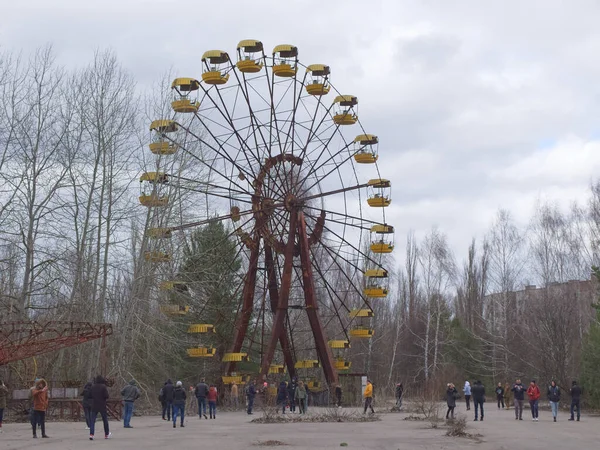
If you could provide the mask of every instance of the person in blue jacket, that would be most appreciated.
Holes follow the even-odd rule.
[[[471,386],[469,381],[465,381],[465,384],[463,388],[464,396],[465,396],[466,406],[467,411],[470,410],[471,389]]]

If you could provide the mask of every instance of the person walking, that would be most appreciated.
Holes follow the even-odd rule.
[[[458,394],[454,384],[448,382],[446,393],[446,397],[448,409],[446,415],[446,419],[448,421],[450,413],[452,421],[454,418],[454,410],[456,406],[456,401]]]
[[[301,414],[305,414],[306,410],[306,408],[307,392],[303,382],[301,381],[300,381],[296,389],[295,394],[295,400],[299,407],[299,413]]]
[[[366,414],[368,408],[370,408],[372,414],[376,413],[375,412],[372,405],[373,399],[373,388],[371,380],[367,380],[367,384],[363,395],[364,397],[364,409],[363,414]]]
[[[206,399],[208,394],[209,388],[205,381],[205,378],[202,378],[200,383],[196,386],[195,393],[197,399],[199,420],[203,417],[208,420],[206,413],[207,406]]]
[[[287,405],[288,397],[288,389],[287,384],[286,382],[282,380],[279,385],[277,391],[276,406],[281,406],[282,410],[282,413],[285,414],[285,410]]]
[[[541,395],[539,387],[537,385],[535,380],[532,380],[527,390],[527,393],[529,400],[532,416],[532,421],[539,421],[539,399]]]
[[[296,400],[295,395],[297,387],[297,379],[295,376],[288,385],[288,396],[290,404],[290,412],[293,413],[296,411]]]
[[[552,380],[547,392],[548,397],[550,404],[553,417],[553,421],[556,422],[561,393],[559,388],[554,380]]]
[[[469,381],[465,381],[464,388],[463,386],[463,391],[465,398],[467,412],[468,411],[470,410],[471,390],[471,386]]]
[[[164,382],[163,387],[159,390],[158,399],[161,405],[162,416],[162,420],[168,420],[165,416],[165,412],[166,414],[167,407],[164,395],[164,386],[166,386],[167,382]]]
[[[8,389],[6,385],[4,384],[3,380],[0,380],[0,433],[4,432],[3,431],[2,428],[4,411],[7,406],[8,393]]]
[[[170,421],[172,412],[173,396],[174,386],[171,380],[172,379],[168,379],[162,389],[163,395],[163,402],[164,400],[163,408],[163,412],[162,414],[163,420],[167,420]],[[166,414],[166,419],[164,418]]]
[[[511,391],[511,387],[508,382],[506,382],[504,387],[505,393],[504,395],[506,408],[508,410],[510,407],[511,400],[510,397]]]
[[[181,381],[177,381],[175,387],[173,391],[173,412],[172,416],[173,420],[173,428],[176,428],[177,418],[179,415],[180,419],[180,427],[184,427],[185,409],[186,400],[187,396],[186,392]]]
[[[574,421],[574,409],[577,408],[577,421],[580,421],[580,403],[582,392],[582,390],[575,380],[572,382],[572,386],[570,390],[571,401],[570,412],[570,417],[569,421]]]
[[[402,408],[403,390],[404,392],[403,383],[399,383],[397,384],[396,385],[395,393],[396,403],[396,407],[398,410]]]
[[[134,407],[134,403],[140,396],[140,392],[136,385],[136,381],[132,380],[121,391],[121,395],[123,399],[124,410],[123,414],[124,428],[133,428],[130,424],[131,419],[133,415]]]
[[[89,380],[85,385],[81,394],[82,398],[82,404],[84,412],[86,423],[86,430],[90,430],[90,425],[92,414],[92,401],[91,390],[93,383]]]
[[[33,400],[34,422],[32,427],[33,429],[33,438],[37,438],[37,426],[41,427],[42,438],[50,438],[46,433],[45,426],[45,417],[48,406],[48,387],[47,382],[43,379],[39,379],[35,386],[31,391]]]
[[[342,405],[342,395],[343,393],[341,384],[338,384],[335,389],[335,391],[336,403],[338,408],[342,408],[341,403]]]
[[[210,419],[216,419],[216,407],[217,399],[218,395],[217,390],[215,385],[211,384],[210,386],[206,397],[208,401]]]
[[[504,401],[504,397],[505,391],[500,382],[499,382],[497,386],[495,391],[497,398],[497,403],[498,409],[504,409],[505,405]]]
[[[103,422],[104,427],[105,439],[109,439],[111,435],[109,428],[107,409],[107,400],[109,399],[109,395],[105,379],[99,375],[95,379],[94,384],[91,389],[92,403],[92,417],[90,423],[90,440],[94,440],[96,418],[98,414],[100,414]]]
[[[525,389],[520,379],[517,379],[511,390],[514,396],[515,420],[523,420],[522,417],[524,401]]]
[[[239,407],[239,392],[237,384],[233,381],[231,388],[231,404],[236,411]]]
[[[478,380],[472,388],[472,394],[474,402],[475,410],[475,417],[474,421],[479,421],[477,420],[484,421],[484,412],[485,392],[485,388],[483,384]],[[478,419],[478,410],[480,410],[480,419]]]
[[[247,405],[247,412],[248,416],[253,414],[252,409],[253,411],[254,400],[256,396],[256,392],[257,393],[254,380],[252,380],[246,389]]]

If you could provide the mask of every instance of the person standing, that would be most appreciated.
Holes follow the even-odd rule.
[[[82,404],[84,412],[86,423],[86,430],[90,430],[90,423],[92,415],[92,398],[91,394],[92,382],[88,381],[85,385],[81,394],[82,398]]]
[[[295,376],[288,385],[288,396],[290,404],[290,412],[293,413],[296,411],[296,400],[295,395],[297,387],[297,379]]]
[[[282,380],[279,385],[277,391],[276,405],[281,406],[282,410],[282,413],[285,414],[285,411],[288,399],[288,388],[286,382]]]
[[[341,384],[338,384],[335,389],[335,394],[337,406],[339,408],[341,408],[342,398],[342,388]]]
[[[109,439],[111,435],[109,428],[107,409],[107,400],[109,399],[109,395],[105,379],[99,375],[95,378],[95,382],[91,389],[92,403],[92,417],[90,423],[90,440],[94,440],[95,428],[95,424],[98,413],[101,415],[104,427],[105,439]]]
[[[505,391],[505,397],[504,395],[506,408],[508,410],[510,407],[511,399],[510,401],[511,386],[507,383],[506,382],[504,387]]]
[[[207,394],[208,396],[209,387],[206,383],[204,378],[202,378],[200,383],[196,387],[195,391],[195,395],[197,399],[198,407],[198,413],[200,420],[204,415],[204,418],[208,420],[206,413],[207,406],[206,402]]]
[[[531,409],[532,417],[532,421],[539,421],[539,399],[541,395],[539,388],[537,385],[535,380],[532,380],[527,390],[527,394],[528,396]]]
[[[45,431],[45,417],[48,406],[48,387],[47,383],[44,379],[40,379],[32,390],[34,418],[33,429],[33,438],[37,438],[37,426],[39,425],[41,429],[42,438],[49,438]]]
[[[396,407],[398,410],[402,408],[403,390],[404,392],[403,383],[399,383],[397,384],[396,385],[395,393],[396,403]]]
[[[208,402],[210,419],[216,419],[216,407],[218,395],[217,389],[215,385],[211,384],[208,391],[207,398]]]
[[[236,411],[239,407],[239,392],[237,384],[233,381],[231,388],[231,403]]]
[[[136,385],[136,381],[132,380],[121,391],[121,395],[123,399],[124,409],[123,417],[124,423],[124,428],[133,428],[130,424],[131,419],[133,415],[134,407],[134,403],[140,396],[140,392]]]
[[[159,401],[161,405],[162,416],[162,420],[168,420],[165,416],[167,409],[167,407],[164,395],[164,386],[166,386],[167,382],[165,382],[159,391],[158,398]]]
[[[297,403],[299,407],[299,413],[301,414],[305,414],[306,410],[306,408],[307,392],[303,382],[301,381],[300,381],[296,389],[295,394],[295,398]]]
[[[1,379],[0,382],[0,433],[4,432],[3,431],[2,428],[4,411],[7,406],[8,393],[8,389],[7,387]]]
[[[446,415],[446,420],[448,420],[450,413],[452,421],[454,418],[454,410],[456,406],[456,399],[458,394],[454,384],[448,382],[446,393],[446,397],[448,409]]]
[[[553,421],[556,422],[557,420],[557,416],[561,393],[559,388],[554,380],[552,380],[547,393],[551,408],[553,417]]]
[[[478,409],[481,412],[480,417],[480,421],[484,421],[484,412],[485,392],[485,388],[483,384],[478,380],[472,388],[472,394],[474,402],[475,410],[475,417],[474,421],[478,421]]]
[[[164,402],[163,407],[163,411],[162,415],[164,421],[166,416],[166,420],[170,421],[172,412],[173,396],[174,386],[171,380],[172,379],[168,379],[162,389],[163,395],[163,400]]]
[[[471,386],[469,381],[465,381],[464,388],[463,386],[463,391],[465,398],[467,412],[468,411],[470,410],[471,390]]]
[[[570,413],[570,417],[569,421],[574,421],[574,409],[577,408],[577,421],[580,421],[580,403],[582,392],[581,386],[578,386],[577,382],[572,380],[572,386],[570,390],[571,402]]]
[[[373,388],[371,380],[367,380],[367,384],[363,395],[364,397],[364,409],[363,414],[366,414],[368,408],[370,408],[372,414],[376,413],[375,412],[372,405],[373,397]]]
[[[514,396],[515,416],[515,420],[523,420],[522,418],[524,399],[525,392],[525,388],[522,383],[520,379],[517,379],[511,390],[513,392]]]
[[[505,405],[504,401],[504,397],[505,391],[500,382],[499,382],[497,386],[495,391],[497,398],[497,403],[498,409],[504,409]]]
[[[180,427],[184,427],[185,409],[185,405],[187,396],[184,388],[181,381],[177,381],[176,385],[173,391],[173,428],[176,428],[177,418],[180,415]]]
[[[256,394],[256,389],[254,380],[252,380],[249,384],[246,389],[247,405],[247,412],[248,416],[253,414],[252,410],[253,410],[254,401]]]

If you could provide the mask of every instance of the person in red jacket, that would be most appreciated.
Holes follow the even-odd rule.
[[[207,395],[207,398],[209,406],[209,411],[210,419],[216,419],[216,410],[217,394],[217,390],[215,386],[211,385],[209,388]]]
[[[529,387],[528,386],[527,393],[531,409],[532,417],[532,421],[539,421],[539,415],[538,404],[541,393],[539,388],[537,385],[535,380],[532,380]]]

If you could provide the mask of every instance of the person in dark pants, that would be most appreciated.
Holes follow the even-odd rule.
[[[297,387],[297,379],[295,376],[288,385],[288,396],[290,404],[290,412],[294,413],[296,410],[295,394]]]
[[[401,409],[402,407],[403,393],[404,389],[403,387],[403,383],[398,383],[396,386],[395,390],[396,406],[397,409]]]
[[[8,393],[8,389],[7,387],[1,379],[0,382],[0,433],[2,433],[2,428],[4,409],[6,408],[7,404]]]
[[[173,392],[173,428],[176,428],[177,418],[180,415],[180,427],[184,427],[185,409],[185,405],[187,396],[185,390],[182,385],[182,381],[177,381],[176,386]]]
[[[124,419],[124,428],[133,428],[130,424],[131,419],[133,415],[134,407],[134,403],[140,396],[140,392],[136,385],[136,383],[133,379],[129,384],[122,389],[121,394],[123,398],[124,408],[123,421]]]
[[[32,427],[33,431],[33,438],[37,438],[37,426],[39,425],[41,429],[42,438],[49,438],[45,431],[45,416],[48,406],[48,385],[44,379],[40,379],[36,384],[36,386],[31,391],[33,400],[34,422]]]
[[[480,409],[481,414],[480,415],[480,420],[483,421],[484,419],[484,412],[485,392],[485,388],[483,384],[478,380],[472,388],[472,393],[475,409],[475,421],[478,421],[478,410]]]
[[[162,416],[164,420],[166,414],[166,420],[171,420],[172,409],[173,401],[173,395],[174,387],[171,379],[168,379],[162,389],[163,393],[163,402],[164,400]]]
[[[514,396],[515,416],[515,420],[523,420],[522,417],[524,400],[524,396],[526,391],[520,379],[517,379],[511,390],[513,392]]]
[[[576,381],[572,381],[572,386],[570,390],[571,399],[570,416],[569,422],[574,420],[574,409],[577,409],[577,421],[580,421],[580,402],[582,393],[582,389],[578,385]]]
[[[166,402],[164,396],[164,387],[167,383],[165,382],[161,388],[159,392],[158,399],[161,405],[162,416],[162,420],[167,420],[165,416],[165,415],[167,408]]]
[[[82,398],[82,404],[84,412],[86,424],[86,430],[90,430],[90,425],[92,414],[92,399],[91,394],[92,382],[88,381],[85,385],[81,394]]]
[[[532,380],[527,390],[527,393],[529,400],[532,416],[532,421],[539,421],[539,399],[541,395],[540,389],[537,385],[535,380]]]
[[[256,390],[255,383],[254,381],[250,381],[250,384],[248,385],[246,389],[247,403],[247,414],[252,415],[253,406],[255,397],[257,392]]]
[[[471,394],[472,394],[471,390],[471,386],[469,381],[465,381],[465,386],[464,384],[463,391],[465,396],[466,408],[468,412],[470,410],[470,406]]]
[[[276,404],[282,408],[282,413],[285,414],[285,411],[288,400],[288,389],[287,385],[285,381],[281,381],[278,387],[277,391],[277,395]]]
[[[505,408],[504,397],[505,391],[501,383],[498,383],[497,387],[495,391],[497,398],[497,403],[498,409],[503,409]]]
[[[209,419],[206,414],[207,406],[207,398],[209,387],[206,383],[204,378],[202,378],[200,383],[196,387],[195,391],[195,395],[197,399],[198,407],[198,413],[200,420],[203,415],[205,419]]]
[[[208,391],[206,398],[208,401],[209,411],[209,415],[210,419],[216,419],[216,407],[218,396],[217,390],[215,385],[211,384]]]
[[[363,392],[364,402],[364,407],[363,414],[366,414],[368,407],[371,411],[371,415],[375,413],[374,409],[372,405],[373,399],[373,386],[371,380],[367,380],[367,382],[364,393]]]
[[[454,384],[448,382],[447,386],[446,397],[448,409],[446,415],[446,420],[448,420],[450,414],[452,421],[454,418],[454,410],[456,406],[456,401],[458,394]]]
[[[104,427],[105,439],[109,439],[111,435],[109,428],[107,409],[107,402],[109,395],[105,380],[102,376],[99,375],[95,378],[95,382],[91,389],[92,403],[92,417],[90,425],[90,440],[94,440],[96,418],[98,414],[100,414],[103,422]]]
[[[338,384],[335,389],[335,394],[337,407],[339,408],[343,407],[341,406],[342,400],[342,388],[341,384]]]

